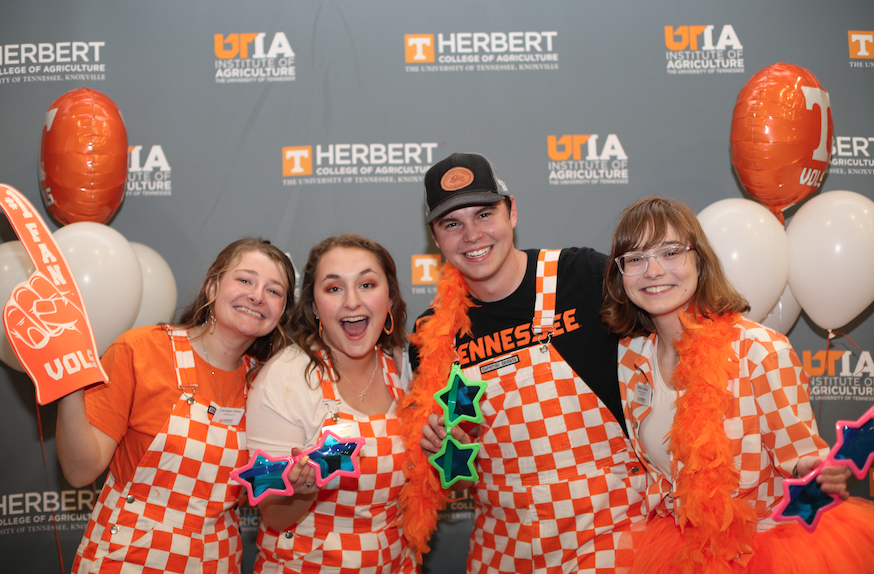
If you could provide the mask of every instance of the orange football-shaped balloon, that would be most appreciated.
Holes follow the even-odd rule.
[[[748,193],[767,207],[783,222],[782,210],[815,192],[821,184],[829,164],[833,126],[828,94],[812,73],[800,67],[785,63],[777,63],[758,72],[750,79],[738,95],[732,118],[730,138],[732,162],[743,185]]]
[[[40,150],[40,184],[43,200],[50,214],[63,224],[86,221],[106,224],[122,203],[127,173],[127,133],[121,114],[113,101],[104,94],[88,88],[81,88],[68,92],[52,103],[45,117]]]

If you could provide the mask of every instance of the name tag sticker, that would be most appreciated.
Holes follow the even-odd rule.
[[[213,416],[213,421],[222,424],[230,426],[237,426],[241,421],[246,409],[242,408],[217,407],[214,415]]]
[[[649,386],[639,382],[635,384],[635,389],[634,402],[635,402],[645,407],[649,407],[651,403],[652,391]]]
[[[350,423],[340,423],[340,424],[328,426],[322,430],[329,430],[338,436],[342,438],[350,438],[357,435],[353,434],[357,429],[357,425]]]
[[[518,354],[503,358],[502,358],[492,363],[480,367],[480,371],[483,375],[489,372],[508,366],[518,363],[520,360]]]

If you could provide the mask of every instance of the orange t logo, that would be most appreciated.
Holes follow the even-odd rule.
[[[425,254],[423,255],[412,255],[411,261],[412,275],[412,285],[427,285],[436,284],[439,279],[439,269],[441,261],[441,255],[436,255]]]
[[[282,152],[283,177],[312,175],[312,146],[299,146],[297,147],[283,147]]]
[[[217,58],[222,59],[230,59],[235,57],[239,54],[241,59],[247,59],[249,56],[249,46],[259,35],[255,33],[241,34],[232,33],[225,38],[222,34],[214,34],[214,51]]]
[[[874,59],[874,31],[848,31],[849,53],[850,58]]]
[[[408,34],[404,36],[405,52],[405,62],[417,64],[422,63],[432,63],[435,61],[434,46],[434,36],[431,34]]]
[[[669,50],[676,51],[684,50],[688,45],[690,50],[698,50],[698,37],[706,30],[707,26],[679,26],[675,29],[671,26],[665,26],[665,40],[666,46]]]
[[[586,144],[591,136],[587,135],[574,134],[572,135],[564,135],[559,138],[553,135],[547,136],[548,150],[548,156],[553,161],[564,161],[569,159],[573,154],[573,159],[577,161],[582,159],[581,147]]]

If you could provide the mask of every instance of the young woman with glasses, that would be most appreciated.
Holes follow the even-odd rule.
[[[633,445],[648,473],[646,528],[634,536],[634,572],[657,573],[690,572],[868,572],[874,562],[874,504],[854,498],[825,513],[813,535],[795,523],[777,523],[768,517],[782,497],[782,479],[806,474],[821,465],[830,447],[819,437],[808,395],[808,380],[787,338],[740,315],[750,309],[746,300],[732,287],[693,212],[684,203],[650,196],[634,203],[623,212],[612,242],[611,262],[605,274],[604,321],[621,336],[618,368],[624,412]],[[817,479],[823,492],[846,498],[847,466],[828,466]]]

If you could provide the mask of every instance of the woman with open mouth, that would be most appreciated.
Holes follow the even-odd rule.
[[[364,437],[359,457],[360,477],[341,476],[319,487],[314,469],[302,458],[288,474],[295,493],[287,497],[270,495],[259,504],[262,515],[257,541],[258,551],[254,572],[288,573],[307,571],[334,572],[356,570],[381,573],[414,572],[418,569],[401,531],[398,495],[406,480],[403,471],[404,450],[396,410],[411,378],[404,348],[406,311],[399,289],[394,261],[382,246],[364,237],[348,234],[326,239],[311,249],[303,277],[300,300],[292,318],[296,344],[289,345],[263,368],[248,399],[250,453],[259,448],[272,456],[295,455],[317,444],[325,430],[344,438]]]

